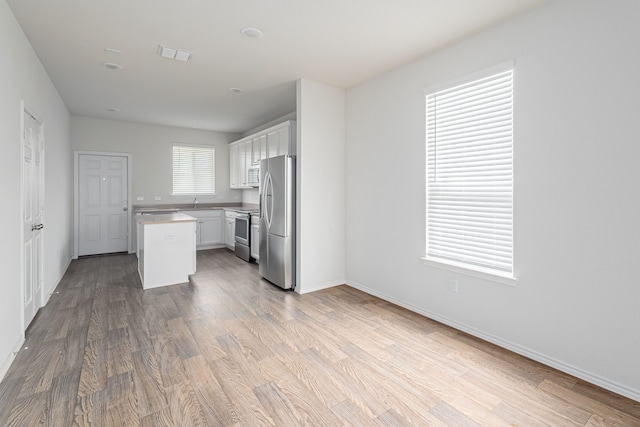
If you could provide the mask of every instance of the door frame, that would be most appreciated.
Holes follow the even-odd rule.
[[[78,201],[79,181],[79,155],[86,155],[111,156],[127,157],[127,172],[128,176],[127,191],[127,222],[128,226],[127,247],[127,252],[131,254],[132,242],[132,236],[133,232],[132,227],[132,171],[132,154],[128,153],[110,152],[105,152],[78,150],[74,150],[74,188],[73,193],[74,215],[73,226],[74,230],[73,249],[73,259],[77,259],[79,250],[79,205]]]
[[[20,210],[20,266],[21,270],[20,275],[20,305],[22,330],[23,334],[28,326],[25,323],[25,303],[24,305],[26,280],[25,276],[24,231],[24,200],[25,196],[24,191],[24,156],[25,122],[24,117],[25,113],[30,115],[41,125],[41,137],[43,141],[43,149],[41,155],[41,162],[42,166],[40,180],[42,195],[41,203],[45,212],[42,217],[46,217],[46,206],[45,177],[46,167],[45,158],[46,152],[44,143],[45,137],[45,128],[44,121],[32,109],[28,107],[25,101],[21,99],[20,106]],[[46,231],[43,231],[41,236],[42,242],[42,252],[40,257],[41,279],[41,285],[40,298],[34,300],[37,306],[36,313],[44,304],[47,298],[44,285],[45,279],[44,272]]]

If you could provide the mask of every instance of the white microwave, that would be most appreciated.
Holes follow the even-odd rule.
[[[255,187],[259,187],[260,183],[260,167],[258,166],[252,166],[248,168],[247,173],[247,182],[249,186]]]

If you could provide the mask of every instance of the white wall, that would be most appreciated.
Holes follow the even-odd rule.
[[[297,87],[297,230],[297,292],[303,293],[313,291],[345,282],[345,90],[306,80],[298,80]]]
[[[69,113],[5,1],[0,0],[0,50],[4,53],[0,66],[0,139],[2,146],[2,155],[0,159],[0,183],[3,205],[0,211],[0,224],[4,225],[0,244],[0,269],[2,284],[0,304],[0,378],[4,373],[12,359],[12,350],[23,341],[21,287],[21,210],[20,193],[21,171],[20,139],[21,101],[25,101],[26,105],[44,122],[45,150],[45,197],[44,238],[44,294],[47,299],[66,269],[71,258],[72,217],[71,212],[72,161],[69,131]]]
[[[608,2],[593,0],[570,0],[555,2],[353,88],[347,92],[347,277],[350,284],[475,334],[640,401],[640,167],[640,129],[638,123],[640,88],[640,57],[638,53],[640,2],[627,0]],[[425,253],[425,111],[422,89],[515,58],[515,271],[519,281],[515,288],[426,266],[419,260]],[[449,279],[459,279],[460,293],[448,291]]]
[[[71,121],[71,129],[72,145],[74,150],[132,153],[133,175],[132,187],[133,191],[132,200],[134,205],[189,203],[193,202],[193,196],[172,196],[172,144],[176,142],[215,146],[216,168],[216,196],[198,196],[199,203],[216,203],[239,202],[242,198],[241,190],[230,190],[229,185],[229,142],[239,138],[236,134],[136,123],[72,116]],[[153,200],[155,196],[161,196],[161,201]],[[144,197],[143,201],[136,200],[137,196]]]

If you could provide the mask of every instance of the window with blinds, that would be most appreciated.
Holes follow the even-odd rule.
[[[206,146],[194,146],[178,144],[173,144],[173,195],[186,195],[215,194],[215,151],[214,147]]]
[[[502,276],[513,277],[513,67],[473,79],[432,93],[426,91],[427,186],[426,239],[426,254],[429,259]]]

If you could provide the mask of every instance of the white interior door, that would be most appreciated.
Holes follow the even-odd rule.
[[[42,302],[43,272],[43,250],[44,192],[44,144],[42,124],[24,109],[23,114],[23,163],[22,167],[23,175],[23,221],[24,229],[23,233],[24,269],[23,291],[24,301],[24,325],[25,329],[33,319]]]
[[[79,220],[78,233],[78,256],[87,255],[128,251],[128,160],[126,156],[97,155],[79,154],[78,159],[78,216]]]

